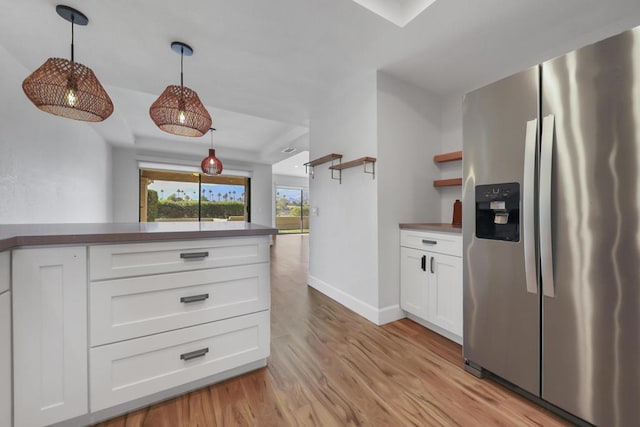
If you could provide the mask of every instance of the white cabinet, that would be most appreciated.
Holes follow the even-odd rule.
[[[12,403],[11,396],[11,323],[10,300],[10,292],[5,292],[0,294],[0,426],[11,426]]]
[[[166,273],[258,263],[269,261],[269,239],[267,235],[257,237],[240,237],[171,242],[133,243],[118,245],[103,245],[90,247],[90,280],[98,280]]]
[[[426,263],[427,253],[423,251],[411,248],[401,247],[401,308],[406,311],[424,319],[428,318],[428,295],[429,291],[428,274],[426,270]]]
[[[88,411],[87,301],[86,247],[57,247],[55,248],[21,249],[13,251],[12,286],[13,301],[14,371],[14,425],[22,427],[43,426],[85,415]]]
[[[463,298],[462,291],[462,258],[448,255],[434,253],[430,254],[433,270],[428,270],[430,274],[429,293],[429,307],[427,320],[436,325],[458,336],[462,336],[462,302]]]
[[[10,252],[0,252],[0,294],[10,289]]]
[[[457,342],[462,342],[462,244],[460,235],[448,233],[439,233],[409,230],[401,230],[401,271],[400,302],[401,308],[412,315],[423,324]]]
[[[265,365],[270,351],[270,268],[269,235],[176,241],[71,247],[67,246],[14,249],[10,252],[0,252],[0,427],[37,427],[53,425],[88,425],[131,410],[134,405],[148,405],[203,385],[203,381],[220,381]]]
[[[268,309],[270,302],[270,276],[268,263],[248,265],[119,279],[91,282],[90,293],[91,346],[95,346],[186,327]]]
[[[94,413],[107,410],[113,413],[113,408],[131,401],[161,395],[166,399],[173,389],[206,378],[218,378],[227,372],[254,369],[256,364],[266,360],[270,350],[270,299],[269,236],[203,240],[91,246],[89,250],[90,279],[89,294],[90,332],[90,412]]]
[[[91,349],[91,410],[96,411],[107,408],[229,370],[265,358],[269,355],[270,332],[269,327],[269,311],[260,312],[155,335],[148,336]]]

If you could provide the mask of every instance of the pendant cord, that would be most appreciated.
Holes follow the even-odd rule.
[[[181,89],[183,86],[183,62],[184,52],[184,48],[185,47],[181,46],[181,73],[180,73]]]
[[[72,32],[71,47],[71,61],[73,64],[74,60],[74,29],[75,15],[73,14],[71,14],[71,19],[72,29],[71,34]]]

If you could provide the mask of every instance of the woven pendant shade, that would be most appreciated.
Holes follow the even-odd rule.
[[[23,81],[22,87],[26,95],[39,109],[52,114],[81,121],[98,122],[105,120],[112,114],[114,107],[110,98],[91,69],[81,64],[61,58],[50,58]]]
[[[209,156],[203,159],[201,163],[201,169],[205,175],[217,175],[221,174],[223,170],[223,166],[221,162],[215,155],[215,150],[211,148],[209,151]]]
[[[77,10],[65,5],[56,5],[56,11],[59,16],[71,23],[71,61],[60,58],[50,58],[23,81],[22,88],[28,98],[41,110],[59,116],[82,121],[101,122],[111,115],[114,108],[111,100],[91,69],[74,61],[74,25],[86,26],[89,21],[87,17]]]
[[[162,130],[169,133],[177,135],[193,137],[203,136],[210,128],[212,121],[211,117],[200,100],[196,92],[185,86],[169,85],[156,101],[150,106],[149,113],[154,123]]]

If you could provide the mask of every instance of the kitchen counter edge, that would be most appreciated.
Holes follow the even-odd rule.
[[[83,244],[124,243],[130,243],[177,240],[274,235],[277,234],[277,229],[265,226],[243,222],[213,222],[209,223],[189,222],[167,222],[165,223],[94,223],[66,224],[18,224],[0,225],[0,251],[10,250],[19,247],[29,246]]]
[[[462,227],[458,226],[454,226],[450,224],[440,223],[402,223],[398,225],[400,229],[424,231],[445,232],[443,233],[462,234]]]

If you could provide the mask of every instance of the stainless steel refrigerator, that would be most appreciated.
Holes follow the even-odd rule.
[[[468,369],[477,373],[488,371],[520,389],[590,423],[602,426],[640,426],[640,27],[551,60],[466,95],[463,108],[464,162],[463,206],[464,282],[464,357]]]

